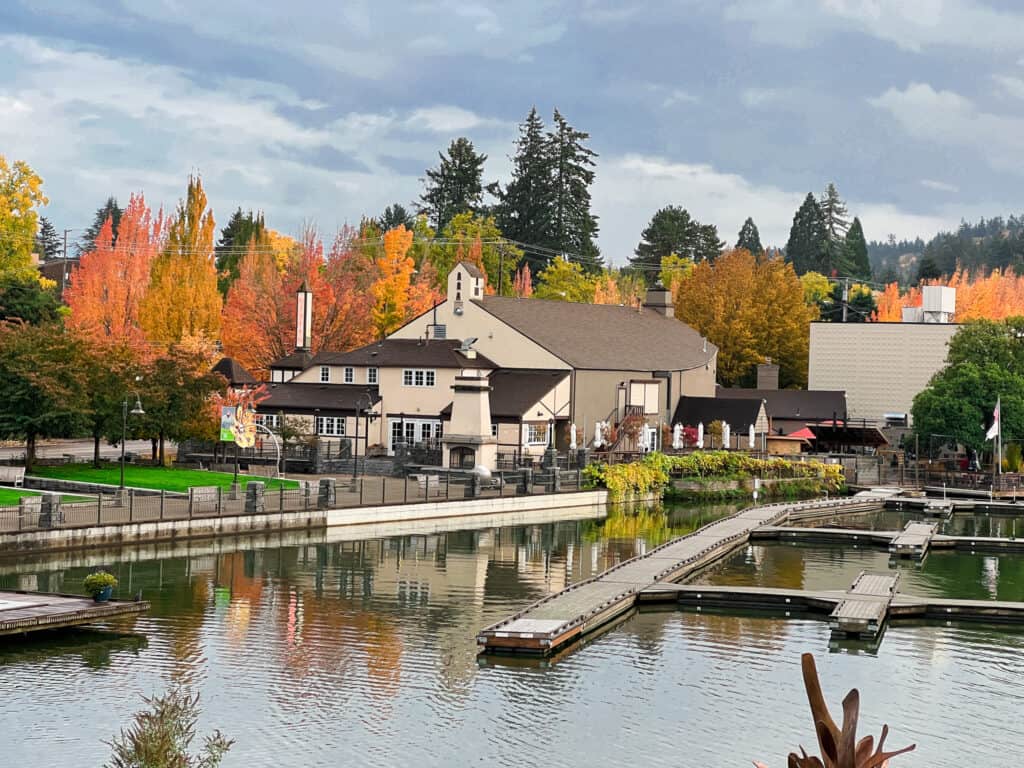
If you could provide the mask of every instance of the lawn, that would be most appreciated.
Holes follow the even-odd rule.
[[[125,486],[185,493],[189,488],[198,486],[209,487],[218,486],[228,490],[233,482],[233,474],[197,470],[130,465],[125,465]],[[115,463],[106,463],[97,468],[89,464],[69,464],[54,466],[36,466],[31,474],[39,477],[96,483],[118,486],[120,482],[120,465]],[[251,481],[265,482],[267,489],[277,489],[283,482],[284,488],[298,488],[298,483],[293,480],[282,480],[239,474],[239,482],[243,488]]]
[[[0,506],[14,506],[18,505],[22,497],[32,497],[41,495],[40,493],[31,490],[6,488],[0,488]],[[61,496],[62,501],[66,503],[86,501],[90,501],[89,497],[75,496]]]

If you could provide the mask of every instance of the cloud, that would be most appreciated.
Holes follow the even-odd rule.
[[[788,97],[790,92],[788,89],[772,88],[747,88],[741,91],[740,98],[741,102],[748,108],[757,108],[779,102]]]
[[[730,246],[735,243],[738,231],[747,217],[752,216],[758,225],[763,243],[780,247],[786,245],[793,216],[806,194],[772,185],[756,184],[737,174],[720,171],[709,165],[676,162],[660,157],[629,154],[604,158],[594,189],[594,208],[600,217],[602,254],[621,266],[632,253],[641,232],[657,209],[670,204],[683,206],[701,222],[715,224],[722,239]],[[847,203],[852,213],[860,217],[868,239],[883,239],[890,233],[911,238],[954,226],[960,215],[945,210],[937,214],[914,214],[889,203],[851,200]]]
[[[1015,76],[999,75],[993,75],[992,78],[997,83],[1004,94],[1013,98],[1020,99],[1024,99],[1024,79]]]
[[[950,183],[929,179],[922,179],[919,183],[923,187],[937,191],[955,193],[959,191],[959,187]]]
[[[871,105],[888,113],[910,137],[943,146],[969,150],[983,156],[993,169],[1018,174],[1024,172],[1019,160],[1024,148],[1024,119],[982,111],[971,100],[952,91],[934,89],[930,84],[912,83],[904,89],[891,88],[879,96],[868,101]]]
[[[824,35],[843,33],[852,30],[892,43],[902,49],[917,52],[927,48],[943,46],[989,50],[1019,51],[1024,49],[1019,31],[1024,22],[1024,14],[997,10],[972,0],[819,0],[815,3],[795,0],[733,0],[725,7],[724,18],[729,21],[748,24],[755,40],[766,44],[802,47],[821,44]]]
[[[427,130],[435,133],[450,134],[463,132],[486,125],[501,124],[497,121],[483,118],[471,111],[451,106],[436,106],[427,108],[422,108],[414,110],[406,122],[408,126]]]

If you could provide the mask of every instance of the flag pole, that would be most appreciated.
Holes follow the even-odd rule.
[[[997,408],[999,413],[997,437],[998,455],[998,473],[1002,475],[1002,437],[1001,424],[1002,420],[1001,415],[1001,396],[997,396]]]

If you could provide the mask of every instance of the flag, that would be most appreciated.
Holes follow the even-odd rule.
[[[997,398],[997,402],[993,414],[993,421],[992,425],[986,434],[986,440],[991,440],[1000,435],[1000,399]]]

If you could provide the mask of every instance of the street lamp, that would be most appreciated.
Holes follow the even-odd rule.
[[[360,415],[361,410],[369,410],[373,405],[373,401],[369,391],[365,391],[357,400],[355,406],[355,434],[352,447],[353,470],[352,479],[353,485],[356,481],[358,464],[357,459]],[[361,408],[365,398],[366,404],[366,409]],[[368,437],[368,422],[367,424],[367,439]]]
[[[123,492],[125,488],[125,447],[127,427],[127,417],[129,414],[128,405],[129,401],[127,395],[122,404],[122,434],[120,458],[120,490]],[[130,413],[132,415],[145,415],[138,393],[135,393],[136,400],[135,404]]]

